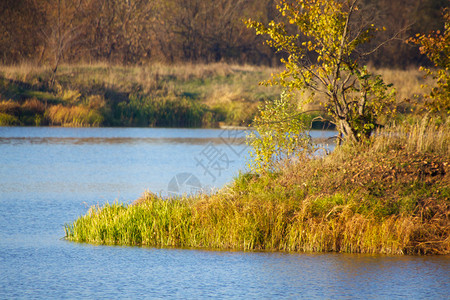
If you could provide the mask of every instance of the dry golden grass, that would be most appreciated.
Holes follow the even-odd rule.
[[[69,107],[58,104],[50,107],[47,112],[47,116],[50,121],[50,125],[54,125],[74,127],[99,126],[102,121],[102,115],[96,111],[84,106],[73,106]]]
[[[216,76],[226,77],[238,73],[264,74],[257,80],[262,80],[269,79],[271,74],[278,72],[283,69],[248,65],[237,65],[223,63],[201,64],[186,63],[171,65],[159,63],[154,63],[141,66],[131,66],[111,65],[107,63],[99,62],[89,64],[82,63],[74,65],[60,65],[60,74],[67,74],[73,76],[84,70],[89,72],[83,72],[83,76],[86,81],[97,79],[109,85],[114,86],[124,84],[126,81],[138,83],[147,88],[154,87],[159,78],[170,77],[180,81],[187,81],[193,79],[207,79]],[[415,95],[422,95],[421,85],[430,83],[431,79],[424,79],[424,73],[415,68],[410,68],[405,70],[395,69],[377,69],[371,68],[374,73],[382,75],[386,83],[393,83],[397,91],[397,97],[399,101],[406,99],[414,99]],[[8,79],[20,80],[26,82],[32,77],[41,74],[49,72],[50,68],[47,66],[40,66],[26,62],[18,65],[4,65],[0,67],[0,71],[1,75]]]
[[[22,111],[26,113],[38,114],[42,114],[44,113],[46,108],[44,104],[40,101],[35,98],[33,98],[25,101],[21,106]]]
[[[396,89],[397,93],[397,97],[398,101],[402,101],[405,99],[409,99],[413,100],[419,95],[423,94],[423,91],[420,85],[432,83],[430,78],[425,79],[424,77],[425,73],[421,71],[417,68],[410,68],[405,70],[393,69],[388,69],[384,68],[382,69],[376,69],[375,73],[382,75],[383,78],[386,83],[392,83]]]
[[[194,64],[186,63],[173,65],[154,63],[142,66],[128,66],[112,65],[105,63],[100,62],[89,64],[61,65],[58,72],[60,77],[68,76],[77,81],[83,81],[84,83],[101,82],[110,87],[116,87],[129,88],[129,83],[138,84],[143,87],[146,92],[159,88],[163,78],[170,78],[176,81],[207,80],[213,77],[221,77],[234,76],[238,74],[252,74],[248,77],[244,76],[237,79],[248,79],[239,85],[235,81],[233,89],[229,89],[224,93],[244,92],[249,85],[249,77],[253,77],[252,84],[271,78],[271,74],[279,72],[281,68],[270,68],[261,66],[241,65],[235,65],[223,63],[203,64]],[[374,73],[382,75],[386,83],[393,83],[397,91],[397,98],[400,103],[405,99],[415,99],[415,95],[422,95],[421,84],[430,83],[431,79],[424,79],[423,73],[416,68],[411,68],[406,70],[384,69],[373,69]],[[8,79],[19,80],[26,82],[40,74],[49,74],[50,68],[46,66],[38,66],[28,63],[23,63],[18,65],[6,66],[1,66],[0,71],[1,75]],[[214,90],[212,94],[216,95],[218,91]],[[226,84],[220,87],[225,88]]]
[[[32,63],[25,62],[15,65],[4,65],[0,66],[0,75],[7,79],[18,80],[24,82],[28,82],[32,78],[40,74],[50,72],[50,67],[46,66],[39,66]]]
[[[147,113],[135,111],[135,107],[129,107],[134,98],[142,102],[140,106],[144,106],[152,102],[171,102],[175,108],[187,101],[193,108],[202,106],[200,113],[196,120],[191,120],[187,123],[197,126],[216,126],[220,123],[231,125],[246,125],[250,123],[260,101],[277,97],[280,91],[276,88],[270,89],[258,85],[258,82],[270,77],[271,69],[262,67],[234,65],[221,63],[211,64],[191,64],[167,65],[156,63],[140,66],[125,66],[97,63],[93,64],[61,65],[56,74],[55,83],[52,85],[52,73],[49,68],[25,64],[14,66],[5,66],[0,68],[1,92],[5,99],[13,98],[17,102],[21,103],[29,99],[36,98],[49,106],[60,104],[67,107],[84,105],[92,108],[91,98],[103,97],[97,105],[105,108],[102,112],[106,121],[103,125],[152,126],[150,121],[145,119],[136,121],[136,114],[141,117]],[[117,118],[123,114],[121,109],[133,112],[129,119]],[[45,119],[39,124],[64,124],[55,119],[49,120]],[[54,112],[46,115],[55,116]],[[27,120],[24,124],[31,125]]]
[[[7,100],[9,101],[1,101],[0,104],[0,112],[3,113],[7,114],[14,115],[18,112],[20,108],[20,104],[11,100]]]
[[[430,153],[439,155],[444,157],[450,155],[450,125],[449,121],[445,124],[439,126],[435,125],[431,119],[426,116],[424,116],[421,121],[413,124],[391,125],[381,130],[376,133],[377,137],[373,145],[373,151],[380,151],[396,145],[397,148],[405,148],[408,152],[415,153]]]

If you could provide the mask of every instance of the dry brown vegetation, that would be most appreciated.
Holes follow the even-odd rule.
[[[0,4],[0,32],[5,33],[0,35],[0,62],[7,64],[31,61],[47,64],[56,70],[60,63],[70,63],[84,61],[106,61],[110,63],[133,64],[152,61],[173,62],[217,62],[221,61],[270,65],[277,62],[280,55],[275,54],[262,43],[262,39],[258,38],[243,24],[242,20],[252,17],[264,22],[279,18],[275,8],[277,0],[160,0],[142,1],[138,0],[120,1],[98,0],[49,0],[45,1],[25,0],[2,0]],[[375,1],[359,0],[360,11],[364,11],[369,21],[386,27],[387,31],[378,35],[373,43],[377,43],[395,35],[396,39],[387,45],[370,60],[376,65],[403,67],[420,62],[423,58],[419,54],[416,48],[406,45],[403,41],[419,32],[423,33],[443,28],[440,19],[440,9],[449,5],[446,0],[410,0],[400,1],[381,0]]]

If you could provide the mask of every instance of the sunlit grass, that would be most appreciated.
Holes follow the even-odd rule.
[[[94,122],[76,121],[63,122],[59,120],[44,118],[40,124],[74,126],[79,123],[83,126],[112,126],[117,125],[128,126],[216,127],[221,124],[232,125],[248,125],[256,112],[259,103],[263,100],[276,98],[280,92],[279,88],[269,88],[258,85],[260,81],[269,78],[274,69],[263,67],[217,63],[213,64],[190,64],[166,65],[157,63],[141,66],[125,66],[98,63],[94,64],[61,65],[56,74],[55,84],[51,84],[52,73],[48,68],[29,65],[7,66],[0,68],[0,100],[11,100],[20,103],[29,99],[35,99],[45,104],[48,112],[51,106],[58,106],[58,110],[76,110],[72,107],[78,107],[80,111],[87,107],[91,97],[101,97],[104,104],[98,112],[102,115],[101,122],[99,118],[86,118]],[[9,116],[18,120],[20,125],[35,125],[21,118],[21,111]],[[49,111],[45,116],[56,115]],[[67,116],[66,120],[73,118]]]

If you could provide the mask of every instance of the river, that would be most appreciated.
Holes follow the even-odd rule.
[[[86,213],[90,206],[115,201],[130,203],[148,190],[164,196],[202,190],[208,192],[227,184],[239,171],[246,169],[247,149],[243,141],[245,131],[210,129],[98,128],[0,127],[0,299],[32,298],[189,298],[321,298],[334,299],[377,298],[450,299],[450,256],[431,256],[427,257],[366,255],[213,251],[189,249],[160,249],[154,248],[97,246],[64,241],[64,224]],[[312,132],[313,137],[329,138],[334,132]]]

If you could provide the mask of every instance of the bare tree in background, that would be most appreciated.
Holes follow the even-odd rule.
[[[44,52],[48,51],[51,58],[52,68],[52,76],[50,85],[54,84],[56,72],[65,54],[70,48],[82,43],[80,39],[84,30],[86,30],[86,12],[88,12],[89,5],[89,1],[77,0],[47,0],[41,1],[35,0],[36,5],[41,7],[41,11],[45,12],[47,24],[41,28],[40,32],[45,41],[45,45]]]

